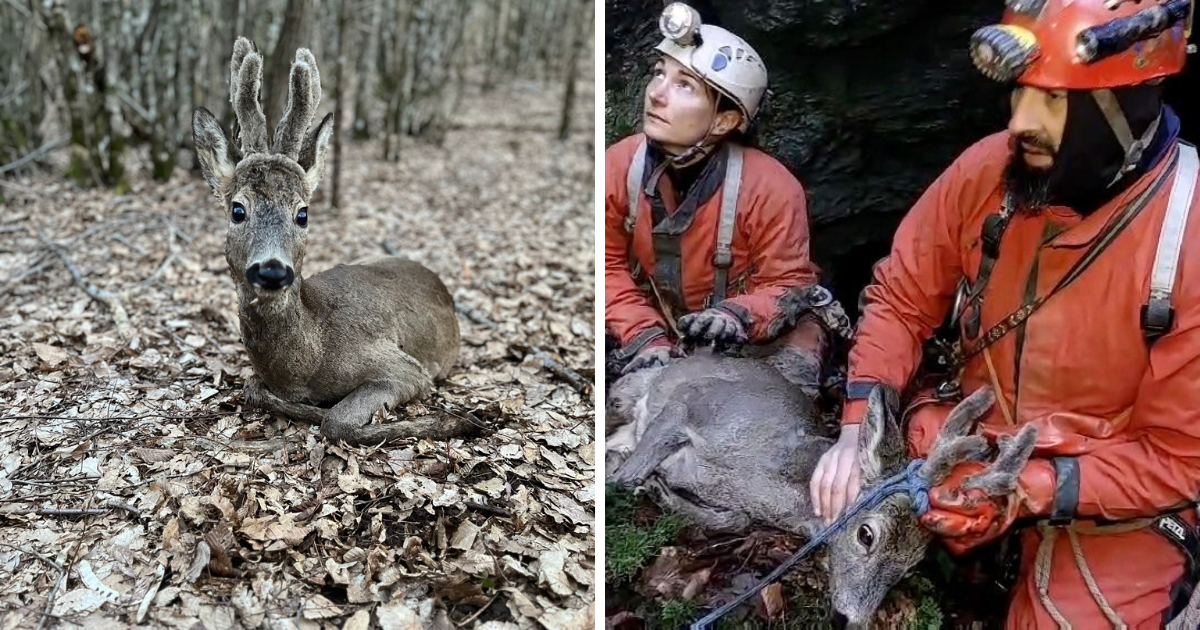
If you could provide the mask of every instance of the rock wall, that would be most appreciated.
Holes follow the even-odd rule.
[[[762,145],[795,173],[809,193],[814,255],[832,289],[848,310],[856,309],[857,294],[869,279],[870,266],[887,252],[898,221],[930,182],[966,147],[986,134],[1003,129],[1008,112],[1006,91],[974,70],[966,46],[973,30],[998,19],[1004,6],[1000,0],[947,2],[932,0],[696,0],[692,3],[705,22],[722,26],[746,38],[764,58],[771,76],[771,90],[760,123]],[[658,0],[606,0],[606,136],[609,143],[637,129],[642,94],[658,35],[657,16],[664,4]],[[1200,100],[1186,101],[1181,84],[1200,80],[1200,61],[1193,55],[1189,73],[1168,83],[1168,98],[1184,117],[1184,137],[1200,137]]]

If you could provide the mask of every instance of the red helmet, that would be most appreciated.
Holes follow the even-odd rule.
[[[1044,89],[1100,89],[1139,84],[1180,72],[1184,66],[1194,9],[1193,0],[1006,0],[1006,10],[1000,24],[986,26],[976,31],[971,40],[971,57],[980,71],[994,80],[1009,81]]]

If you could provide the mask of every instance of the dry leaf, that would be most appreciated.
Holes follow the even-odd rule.
[[[383,604],[376,609],[376,617],[381,630],[423,630],[419,615],[401,601],[394,601],[387,604]]]
[[[369,612],[362,608],[349,618],[342,627],[342,630],[368,630],[371,618]]]
[[[339,616],[343,614],[341,608],[334,604],[322,595],[316,594],[305,601],[303,608],[303,617],[306,619],[321,619]]]
[[[57,347],[42,343],[33,343],[35,354],[49,367],[53,367],[62,362],[67,360],[68,356],[66,351]]]

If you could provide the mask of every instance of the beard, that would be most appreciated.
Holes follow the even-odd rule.
[[[1058,156],[1054,148],[1047,140],[1032,134],[1022,134],[1017,136],[1011,136],[1009,140],[1010,155],[1004,176],[1005,189],[1013,203],[1015,212],[1024,214],[1035,215],[1051,202],[1051,177],[1058,162]],[[1025,150],[1021,143],[1025,143],[1047,152],[1053,160],[1051,168],[1034,168],[1025,161]]]

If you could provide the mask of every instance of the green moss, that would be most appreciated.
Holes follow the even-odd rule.
[[[605,550],[606,582],[616,585],[628,582],[655,556],[659,549],[673,541],[686,522],[678,515],[664,514],[649,524],[641,525],[635,522],[635,512],[639,502],[637,498],[612,486],[605,485],[605,526],[606,546]]]
[[[66,177],[82,187],[91,187],[94,183],[89,162],[89,158],[84,147],[72,144],[70,148],[70,156],[67,168],[64,173]]]

